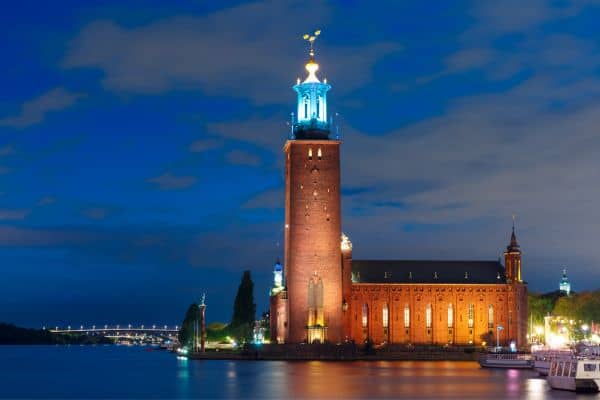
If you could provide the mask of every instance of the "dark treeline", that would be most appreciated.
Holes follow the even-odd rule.
[[[54,334],[47,330],[22,328],[8,323],[0,323],[0,345],[23,345],[56,344],[105,344],[114,343],[109,339],[96,336],[90,336],[82,334]]]

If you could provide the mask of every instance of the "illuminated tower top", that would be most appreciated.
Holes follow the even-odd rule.
[[[275,264],[273,273],[274,275],[273,288],[272,286],[271,293],[273,295],[279,293],[284,288],[283,285],[283,269],[279,259],[278,259]]]
[[[566,295],[570,295],[571,286],[568,278],[566,269],[563,269],[563,274],[561,280],[559,284],[559,290],[562,292],[566,293]]]
[[[319,69],[319,65],[315,59],[314,42],[322,31],[316,30],[313,35],[305,34],[303,38],[309,43],[309,59],[305,67],[308,74],[306,78],[302,81],[298,78],[297,84],[292,87],[297,93],[297,109],[296,118],[293,122],[292,139],[329,139],[330,126],[327,116],[327,105],[326,94],[331,89],[331,85],[327,84],[326,78],[322,83],[316,74]]]

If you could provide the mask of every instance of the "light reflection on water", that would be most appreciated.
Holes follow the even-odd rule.
[[[498,370],[482,369],[474,362],[400,362],[393,361],[359,362],[207,361],[183,360],[163,351],[145,351],[140,348],[109,347],[13,346],[0,347],[0,397],[57,398],[326,398],[493,399],[572,399],[577,398],[600,399],[598,395],[584,395],[550,390],[545,381],[530,370]]]

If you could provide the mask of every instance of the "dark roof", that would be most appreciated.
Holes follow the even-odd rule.
[[[500,261],[438,261],[416,260],[352,260],[352,278],[354,283],[451,283],[455,284],[464,283],[474,283],[489,284],[506,283],[505,270]]]

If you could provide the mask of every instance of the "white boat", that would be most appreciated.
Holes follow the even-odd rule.
[[[549,372],[552,360],[556,358],[571,358],[574,354],[572,350],[567,348],[565,349],[553,349],[537,350],[532,353],[534,363],[533,368],[537,372],[542,376],[547,376]]]
[[[571,357],[570,359],[566,358],[557,358],[552,360],[550,369],[547,380],[552,389],[564,390],[580,392],[598,392],[600,385],[600,359],[594,359]]]
[[[531,354],[513,353],[485,353],[480,355],[479,360],[480,367],[493,368],[508,368],[512,369],[517,368],[522,368],[529,369],[533,367],[533,359]]]

